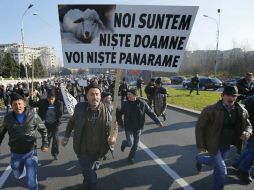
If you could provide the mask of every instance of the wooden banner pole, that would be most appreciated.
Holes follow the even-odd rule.
[[[114,133],[118,126],[116,123],[116,111],[118,103],[118,93],[121,76],[122,69],[121,71],[121,69],[117,69],[116,77],[115,81],[114,96],[113,106],[112,121],[111,126],[110,137],[112,137]]]

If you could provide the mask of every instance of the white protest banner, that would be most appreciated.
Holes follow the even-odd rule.
[[[178,72],[183,58],[184,52],[198,9],[196,6],[166,6],[144,5],[59,5],[59,16],[63,54],[64,66],[70,68],[113,68],[139,70],[161,71],[170,72]]]
[[[81,86],[86,87],[87,85],[87,80],[82,79],[78,81],[80,87]]]
[[[72,114],[73,116],[75,105],[76,107],[77,101],[66,89],[62,83],[60,86],[60,87],[63,98],[68,112],[71,116]]]
[[[51,80],[50,85],[54,86],[56,84],[54,83],[56,82],[52,81]]]

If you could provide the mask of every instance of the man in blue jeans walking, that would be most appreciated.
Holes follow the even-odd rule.
[[[223,190],[227,173],[227,170],[225,162],[227,155],[231,145],[235,145],[240,152],[242,145],[242,140],[248,140],[252,133],[252,127],[248,118],[248,112],[236,102],[238,92],[236,86],[226,86],[222,94],[222,99],[215,104],[207,107],[203,110],[197,122],[195,131],[196,135],[196,141],[197,147],[200,152],[208,152],[208,155],[199,154],[196,158],[197,162],[196,167],[199,172],[202,168],[202,164],[210,165],[215,169],[213,174],[214,178],[212,188],[212,190]]]
[[[240,156],[236,159],[234,164],[233,165],[234,168],[238,169],[240,178],[243,182],[248,184],[252,182],[253,180],[250,174],[250,169],[254,163],[254,138],[252,137],[248,140],[246,149],[244,149]]]
[[[242,181],[248,184],[252,182],[253,180],[250,174],[250,170],[252,166],[254,163],[254,138],[253,136],[247,141],[247,145],[246,148],[242,151],[240,156],[236,159],[234,164],[233,165],[234,168],[238,169],[239,173],[239,176]],[[250,98],[245,101],[245,107],[247,110],[249,114],[249,118],[252,125],[253,127],[254,123],[254,97]]]
[[[125,149],[125,147],[131,147],[131,150],[128,157],[128,161],[132,164],[136,163],[135,162],[134,158],[140,139],[141,132],[144,127],[145,119],[145,114],[146,114],[152,119],[156,122],[155,123],[161,127],[164,127],[162,123],[161,123],[156,115],[151,109],[146,102],[142,100],[137,98],[137,93],[136,89],[129,89],[127,92],[128,101],[124,102],[121,108],[117,110],[117,118],[118,124],[124,127],[125,128],[126,140],[122,141],[121,149],[122,153]],[[124,115],[124,123],[122,120],[122,115]],[[133,136],[133,142],[132,144],[131,136]]]
[[[36,149],[36,142],[35,129],[37,128],[41,134],[42,138],[42,143],[41,150],[44,152],[48,151],[47,130],[45,126],[42,122],[39,116],[32,110],[26,109],[24,99],[20,94],[14,93],[11,98],[11,104],[13,111],[4,117],[3,125],[0,128],[0,145],[7,131],[9,135],[9,143],[11,154],[11,162],[10,164],[13,171],[15,177],[19,179],[27,175],[28,181],[28,190],[38,190],[37,173],[38,161]]]

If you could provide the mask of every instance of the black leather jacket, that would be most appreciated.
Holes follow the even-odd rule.
[[[39,108],[38,113],[41,119],[44,120],[45,120],[46,114],[48,109],[49,103],[47,99],[43,99],[37,102],[33,101],[34,100],[29,99],[29,103],[31,107],[37,107]],[[60,124],[60,119],[62,116],[62,102],[58,100],[55,100],[54,104],[55,108],[56,117],[57,121],[57,125]]]
[[[36,143],[36,128],[40,133],[42,137],[42,146],[47,147],[48,145],[47,134],[47,130],[45,126],[40,118],[37,113],[32,110],[26,109],[25,113],[26,115],[23,123],[21,125],[18,121],[15,116],[15,115],[14,111],[5,116],[4,119],[2,126],[0,126],[0,145],[7,131],[9,135],[9,144],[11,151],[11,152],[21,154],[27,153],[31,151],[34,147]]]
[[[142,129],[144,128],[145,120],[145,114],[147,114],[156,124],[160,124],[160,122],[158,118],[154,112],[151,109],[146,102],[140,99],[137,99],[135,102],[125,101],[122,106],[121,109],[117,109],[116,112],[117,121],[119,125],[124,127],[125,129],[133,131]],[[135,115],[138,117],[133,117],[137,119],[135,120],[133,120],[132,116]],[[122,119],[122,115],[124,115],[124,122]],[[131,107],[136,109],[131,109]]]

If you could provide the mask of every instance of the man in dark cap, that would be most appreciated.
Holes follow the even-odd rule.
[[[252,134],[252,127],[250,122],[248,119],[248,112],[241,106],[236,102],[236,100],[238,93],[236,86],[226,86],[222,94],[222,100],[219,100],[216,104],[206,107],[202,112],[197,122],[195,131],[196,135],[196,141],[197,147],[200,152],[208,152],[209,156],[202,154],[197,155],[196,160],[197,160],[196,167],[199,172],[202,168],[202,164],[210,165],[214,167],[214,177],[212,189],[215,190],[223,190],[227,173],[225,161],[231,145],[235,145],[239,152],[240,152],[242,145],[242,140],[248,140]]]
[[[162,123],[161,123],[156,115],[151,109],[146,102],[138,98],[137,97],[137,90],[135,89],[129,89],[127,92],[128,101],[125,101],[121,107],[121,109],[117,109],[117,118],[118,124],[124,127],[125,128],[126,140],[122,141],[121,150],[124,151],[126,146],[127,147],[131,147],[131,149],[128,157],[128,161],[132,164],[136,163],[135,162],[134,158],[140,139],[141,132],[144,127],[145,121],[145,114],[146,114],[160,127],[164,127]],[[124,115],[124,121],[122,121],[122,115]],[[132,143],[131,136],[133,136],[133,141]]]
[[[54,160],[57,160],[57,156],[59,153],[59,130],[60,120],[62,116],[62,103],[60,100],[56,99],[56,93],[53,87],[52,89],[48,91],[47,98],[48,99],[42,99],[38,101],[33,101],[30,97],[29,102],[31,107],[37,107],[39,108],[38,113],[42,120],[44,121],[47,128],[48,137],[49,145],[52,139],[51,154],[53,156]]]
[[[125,79],[124,77],[119,87],[119,92],[121,96],[121,102],[122,104],[124,100],[127,99],[127,92],[128,88],[129,88],[127,83]]]
[[[36,129],[40,132],[42,139],[42,143],[41,150],[45,153],[48,149],[47,131],[45,126],[38,115],[32,110],[27,109],[25,103],[24,97],[16,93],[13,93],[11,99],[11,104],[13,111],[4,117],[4,120],[2,126],[0,126],[0,145],[7,131],[9,135],[9,143],[11,154],[11,162],[10,164],[13,171],[15,177],[19,179],[26,175],[28,179],[28,190],[38,190],[37,173],[38,163],[36,143]]]
[[[252,96],[254,95],[254,82],[252,81],[253,73],[249,72],[248,71],[245,75],[245,77],[241,79],[237,82],[237,86],[239,93],[239,94],[244,95],[247,97]]]
[[[137,89],[137,91],[141,92],[140,93],[140,97],[142,97],[142,90],[143,80],[141,76],[140,75],[137,79],[136,83]]]
[[[112,104],[112,97],[110,92],[102,92],[101,94],[102,102],[110,105]]]
[[[156,113],[157,117],[162,116],[164,121],[166,120],[166,114],[167,98],[167,90],[163,87],[162,86],[161,78],[157,78],[155,81],[154,98],[154,112]]]
[[[111,114],[107,104],[103,104],[101,101],[101,90],[98,85],[99,84],[91,83],[85,88],[86,92],[87,102],[81,102],[76,105],[73,116],[70,119],[67,126],[64,137],[62,140],[62,145],[65,146],[68,142],[71,135],[72,131],[74,131],[73,138],[73,145],[74,151],[78,158],[82,171],[84,177],[83,184],[84,185],[83,189],[88,189],[95,190],[97,187],[97,175],[94,169],[95,167],[96,161],[104,157],[109,149],[109,145],[115,144],[118,132],[116,127],[113,131],[113,134],[110,134],[110,128],[116,126],[111,126]]]
[[[153,100],[154,100],[155,84],[155,80],[153,77],[145,88],[145,90],[144,90],[146,94],[148,100],[148,104],[150,107],[151,108],[152,108]]]

